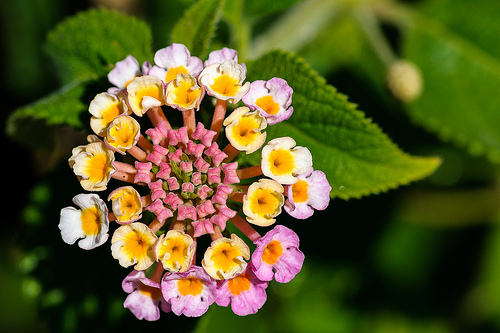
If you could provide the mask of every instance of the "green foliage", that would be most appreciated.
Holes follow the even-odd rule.
[[[208,49],[209,43],[215,32],[216,26],[220,18],[225,1],[226,0],[201,0],[192,5],[184,14],[174,27],[171,36],[172,42],[184,44],[190,51],[193,56],[204,57]]]
[[[269,139],[280,136],[291,136],[301,145],[308,147],[313,155],[314,167],[325,172],[332,186],[331,196],[344,199],[355,198],[374,193],[378,193],[424,177],[432,173],[440,163],[439,158],[414,157],[404,153],[383,133],[379,127],[364,116],[345,96],[329,85],[301,59],[283,52],[273,52],[249,64],[249,76],[251,80],[283,77],[294,90],[293,99],[294,112],[291,118],[284,122],[268,127],[267,131]]]

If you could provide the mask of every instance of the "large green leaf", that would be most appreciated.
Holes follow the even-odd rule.
[[[208,49],[210,41],[214,34],[218,22],[221,16],[225,0],[200,0],[194,4],[186,11],[181,19],[175,25],[171,35],[172,42],[184,44],[190,51],[192,55],[202,58],[204,57]]]
[[[132,54],[141,62],[152,59],[152,36],[149,26],[139,19],[103,9],[93,9],[78,14],[65,20],[49,33],[45,47],[48,54],[55,62],[56,69],[65,85],[74,80],[86,80],[106,75],[113,67],[115,63]]]
[[[339,93],[301,59],[291,54],[280,51],[276,51],[266,55],[259,60],[248,64],[248,76],[250,80],[278,77],[284,78],[294,90],[293,99],[294,115],[287,121],[268,127],[268,139],[281,136],[291,136],[301,145],[309,148],[313,155],[314,168],[325,172],[332,186],[331,196],[346,199],[377,193],[426,177],[434,171],[440,163],[440,159],[433,157],[415,157],[402,152],[381,130],[378,126],[365,117],[363,112],[357,110],[354,104],[350,103],[345,95]]]
[[[408,107],[411,116],[418,122],[430,130],[438,133],[443,139],[452,141],[461,147],[465,147],[473,154],[483,154],[494,162],[500,162],[500,114],[498,110],[500,99],[498,92],[500,85],[500,49],[496,43],[492,43],[488,36],[498,36],[500,29],[497,12],[494,8],[500,9],[498,1],[466,1],[462,2],[439,1],[434,15],[436,19],[445,15],[445,23],[420,16],[414,16],[404,40],[403,55],[418,65],[423,75],[424,89],[422,96]],[[482,12],[480,21],[474,19],[474,24],[470,24],[469,15],[477,15]],[[480,27],[475,24],[484,21]]]

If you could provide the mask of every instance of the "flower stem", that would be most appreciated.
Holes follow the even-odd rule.
[[[150,153],[153,151],[153,146],[151,142],[149,141],[141,134],[137,143],[138,146],[145,151],[145,152]]]
[[[242,232],[253,242],[261,237],[259,233],[244,219],[239,215],[235,215],[235,217],[231,218],[231,222]]]
[[[150,280],[154,281],[155,282],[160,283],[164,270],[163,266],[159,261],[156,265],[152,275],[151,274]]]
[[[184,111],[182,112],[183,118],[184,126],[187,126],[188,131],[188,135],[191,135],[194,131],[196,127],[195,109],[191,109],[190,110]]]
[[[165,121],[167,128],[170,129],[172,128],[163,111],[161,107],[153,107],[147,111],[147,114],[154,128],[155,127],[162,121]]]
[[[127,150],[127,152],[139,161],[141,162],[145,162],[148,154],[143,150],[136,145]]]
[[[229,156],[224,159],[225,164],[226,163],[228,163],[232,161],[240,152],[239,150],[235,148],[232,144],[229,143],[224,149],[223,152],[227,155]]]
[[[227,105],[227,101],[218,99],[217,102],[214,112],[214,115],[212,121],[211,128],[209,128],[217,133],[213,139],[214,143],[216,141],[222,127],[223,122],[225,117]]]
[[[242,178],[243,179],[251,178],[257,176],[262,175],[262,170],[260,165],[256,165],[258,166],[254,166],[243,169],[237,170],[237,175],[241,181]]]
[[[214,225],[214,234],[210,234],[212,241],[214,241],[218,239],[223,237],[223,236],[219,227],[220,226]]]
[[[155,233],[162,227],[164,223],[160,222],[159,220],[155,218],[149,225],[149,228]]]

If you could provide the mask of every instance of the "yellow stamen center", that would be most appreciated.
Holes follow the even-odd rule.
[[[86,209],[82,210],[81,218],[82,222],[82,226],[83,232],[87,235],[98,235],[100,232],[102,223],[101,222],[101,217],[98,208],[93,206]]]
[[[254,193],[250,199],[250,209],[256,214],[260,216],[264,216],[268,215],[272,216],[280,206],[280,198],[276,192],[265,189],[258,188]]]
[[[219,76],[214,80],[214,84],[211,87],[212,90],[217,93],[226,96],[235,96],[238,91],[239,86],[237,80],[233,78],[226,74],[224,74]]]
[[[111,128],[109,133],[112,140],[111,144],[115,147],[124,147],[132,145],[136,133],[132,124],[122,121],[122,122]]]
[[[294,203],[298,203],[305,202],[308,198],[308,184],[306,181],[302,180],[298,180],[298,182],[292,185],[293,201]]]
[[[174,238],[169,238],[167,244],[164,249],[165,253],[170,253],[170,257],[167,261],[173,263],[178,262],[181,266],[186,259],[188,252],[188,248],[183,237],[176,237]]]
[[[272,265],[276,263],[282,254],[283,252],[283,248],[280,242],[275,240],[272,240],[265,248],[263,252],[262,259],[266,264]]]
[[[236,248],[232,246],[228,243],[223,243],[216,248],[213,253],[212,258],[215,267],[223,270],[221,271],[227,272],[231,270],[235,265],[240,265],[241,261],[237,257],[241,256],[241,252]]]
[[[113,103],[113,104],[109,106],[109,108],[103,111],[102,114],[103,123],[108,124],[110,124],[114,119],[114,118],[118,116],[121,112],[118,106],[120,104],[116,103]]]
[[[189,106],[200,96],[201,92],[201,88],[191,89],[192,86],[191,86],[190,82],[186,81],[182,81],[180,85],[180,86],[175,89],[175,104],[176,104],[183,107],[187,107]]]
[[[275,115],[279,112],[280,108],[278,103],[274,102],[272,96],[268,95],[260,98],[256,100],[256,105],[266,112],[267,113],[271,115]]]
[[[232,279],[228,281],[227,286],[229,290],[232,294],[237,296],[241,293],[250,289],[251,285],[249,278],[244,274],[241,274]]]
[[[142,283],[140,283],[139,287],[139,291],[146,296],[147,296],[154,300],[157,300],[161,298],[161,292],[159,288],[155,288],[150,286],[148,286]]]
[[[178,281],[177,286],[179,291],[182,296],[192,295],[193,296],[199,295],[203,290],[203,284],[201,280],[195,277],[192,276],[187,278],[181,279]]]
[[[148,252],[152,250],[152,245],[150,245],[146,236],[136,231],[128,233],[125,240],[126,245],[123,248],[123,252],[127,254],[131,258],[137,258],[137,260],[140,260],[147,256]]]
[[[91,156],[88,160],[87,164],[86,173],[88,176],[90,181],[94,181],[97,182],[102,181],[105,177],[108,167],[108,158],[106,154],[98,154]]]
[[[182,73],[183,74],[189,74],[187,69],[183,66],[179,66],[177,67],[173,67],[168,70],[166,74],[165,81],[167,83],[177,78],[177,75]]]
[[[232,128],[232,135],[235,140],[240,144],[245,146],[250,144],[255,141],[256,137],[260,134],[257,132],[255,132],[255,129],[259,128],[259,125],[255,118],[250,116],[244,116],[239,119],[239,123]]]
[[[278,149],[280,150],[274,150],[270,153],[269,158],[270,163],[271,161],[270,170],[274,175],[278,175],[291,174],[295,167],[294,158],[291,152],[288,150]]]

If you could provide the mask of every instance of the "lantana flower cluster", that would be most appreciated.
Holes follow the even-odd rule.
[[[108,191],[107,203],[95,193],[78,194],[72,200],[77,207],[62,208],[59,226],[64,242],[89,250],[106,243],[112,228],[111,253],[121,266],[134,269],[122,281],[122,288],[128,295],[124,303],[138,319],[158,320],[161,311],[200,317],[214,302],[221,306],[230,306],[237,315],[253,314],[265,304],[267,284],[274,279],[281,283],[290,282],[302,268],[304,255],[299,249],[299,239],[295,232],[283,225],[276,225],[262,236],[258,230],[273,226],[282,210],[299,219],[309,218],[316,209],[322,210],[328,206],[331,188],[323,172],[313,169],[311,152],[305,147],[298,146],[292,137],[275,138],[266,143],[266,128],[289,118],[292,114],[292,88],[281,77],[246,83],[246,65],[238,63],[237,51],[226,48],[211,52],[205,61],[191,55],[183,44],[173,44],[156,52],[153,64],[146,62],[141,65],[132,55],[117,63],[107,76],[113,87],[94,97],[90,105],[90,126],[94,133],[88,136],[88,144],[74,148],[69,163],[84,190],[91,192]],[[213,116],[209,128],[195,119],[203,98],[212,98]],[[242,168],[235,160],[241,152],[261,154],[261,164]],[[174,128],[169,121],[178,112],[182,113],[183,127]],[[197,244],[200,237],[212,237],[210,246],[200,249]],[[227,230],[228,223],[232,224],[243,238]],[[143,129],[144,117],[149,118],[150,128]],[[252,254],[247,242],[253,242],[255,249]],[[110,183],[117,187],[107,190]]]

